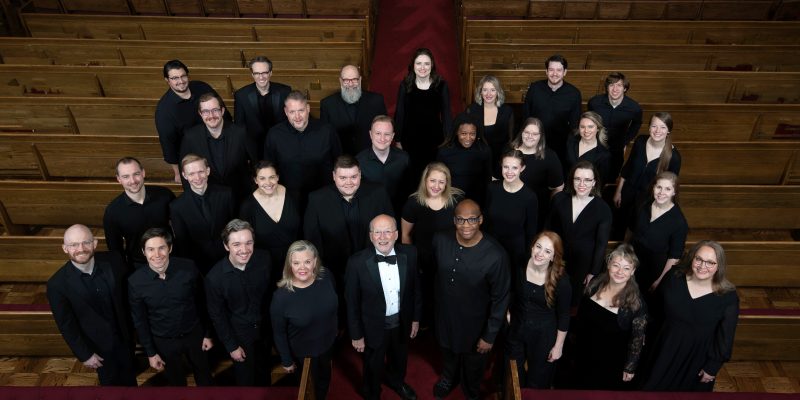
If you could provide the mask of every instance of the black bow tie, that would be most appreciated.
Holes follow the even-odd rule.
[[[385,263],[390,264],[394,265],[397,264],[397,256],[395,255],[385,256],[380,254],[376,254],[375,259],[375,261],[379,263],[382,262],[387,262]]]

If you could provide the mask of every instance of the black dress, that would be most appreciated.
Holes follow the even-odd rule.
[[[640,298],[640,308],[635,311],[622,307],[615,313],[605,308],[592,299],[596,291],[582,297],[578,310],[576,321],[577,350],[576,359],[578,387],[582,389],[607,390],[633,390],[631,382],[623,382],[623,372],[636,373],[645,338],[647,322],[647,311],[645,302]]]
[[[396,140],[402,143],[403,149],[408,152],[410,157],[409,173],[414,181],[420,176],[425,166],[436,158],[436,148],[443,143],[445,135],[450,131],[451,117],[449,90],[446,81],[442,80],[436,85],[432,85],[428,90],[421,90],[414,84],[410,93],[406,91],[405,82],[401,82],[398,93],[395,117],[396,125]]]
[[[509,255],[510,263],[513,266],[525,265],[532,241],[537,231],[538,205],[536,194],[524,184],[517,192],[511,193],[505,190],[502,181],[495,181],[490,183],[487,192],[486,205],[484,209],[485,221],[484,225],[486,230],[499,241]],[[515,279],[516,268],[512,268],[512,279]]]
[[[591,162],[597,169],[599,173],[600,183],[605,184],[611,181],[609,160],[610,162],[610,155],[609,151],[606,147],[599,143],[599,139],[596,147],[579,156],[579,144],[581,139],[579,135],[574,135],[567,138],[566,159],[564,162],[564,175],[568,176],[571,169],[577,162],[583,160]]]
[[[300,222],[299,212],[294,200],[287,194],[284,201],[281,217],[279,221],[275,221],[270,217],[252,194],[244,200],[240,210],[240,218],[250,223],[254,230],[255,248],[269,250],[273,274],[272,282],[277,282],[283,269],[284,261],[289,245],[299,238]]]
[[[501,179],[501,158],[503,153],[511,139],[514,132],[514,115],[513,110],[509,105],[505,104],[499,106],[495,124],[491,125],[486,125],[484,119],[484,111],[483,106],[473,102],[466,110],[466,114],[473,115],[480,121],[484,137],[490,147],[492,156],[492,173],[495,178]]]
[[[654,355],[649,375],[644,385],[644,390],[663,391],[712,391],[714,382],[701,383],[698,373],[702,370],[711,375],[716,376],[724,362],[730,360],[739,311],[739,299],[735,290],[719,295],[712,292],[694,299],[691,298],[685,276],[675,268],[668,273],[659,288],[663,297],[665,319],[664,324],[655,342]]]
[[[573,222],[572,207],[572,196],[565,192],[559,192],[554,196],[546,227],[558,233],[564,242],[564,259],[567,271],[570,276],[573,291],[572,304],[576,306],[583,290],[583,281],[587,274],[597,275],[601,272],[605,257],[605,253],[609,238],[612,219],[610,209],[603,199],[594,196]]]
[[[533,190],[537,197],[538,203],[538,231],[544,226],[549,209],[551,188],[555,188],[564,184],[564,177],[561,163],[557,155],[553,150],[546,148],[544,159],[537,158],[535,154],[524,154],[525,169],[521,173],[520,178],[526,186]]]
[[[476,142],[468,149],[462,147],[458,143],[451,147],[439,148],[437,156],[437,160],[442,162],[450,169],[452,180],[452,186],[460,189],[464,191],[465,197],[475,201],[481,206],[485,205],[485,198],[486,186],[491,180],[491,152],[487,145]]]
[[[648,289],[660,275],[668,259],[678,259],[682,257],[688,232],[688,224],[679,206],[675,204],[670,210],[651,222],[651,204],[646,203],[640,207],[632,228],[633,234],[631,243],[639,260],[639,266],[636,271],[635,276],[640,289],[643,293],[647,293]]]

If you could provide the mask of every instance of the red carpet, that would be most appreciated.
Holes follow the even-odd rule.
[[[407,67],[415,48],[426,47],[432,50],[435,58],[437,71],[447,81],[451,94],[451,102],[454,114],[462,111],[459,68],[459,54],[456,30],[454,5],[452,0],[381,0],[378,11],[375,45],[370,82],[370,90],[380,93],[384,96],[389,113],[394,115],[398,88],[401,81],[407,73]]]
[[[538,400],[542,399],[553,400],[712,400],[754,400],[758,399],[771,400],[781,400],[798,399],[798,394],[751,393],[723,393],[719,392],[709,393],[658,392],[620,392],[598,391],[556,390],[548,391],[544,390],[522,389],[522,400]]]

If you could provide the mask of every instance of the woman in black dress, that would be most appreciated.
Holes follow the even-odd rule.
[[[634,389],[629,385],[636,373],[645,339],[647,323],[647,307],[642,298],[635,280],[631,279],[637,269],[638,260],[631,246],[627,244],[621,244],[606,257],[607,269],[589,283],[579,305],[576,321],[577,351],[576,360],[578,385],[580,389],[617,390]]]
[[[521,386],[526,387],[546,389],[551,387],[555,363],[561,356],[569,325],[569,317],[571,290],[564,268],[562,240],[555,232],[543,231],[536,238],[531,249],[531,256],[514,283],[516,295],[510,306],[509,318],[510,328],[507,351],[510,358],[516,360]],[[526,361],[528,369],[525,371]]]
[[[491,150],[492,158],[492,176],[496,179],[502,179],[500,169],[501,157],[512,138],[514,131],[514,120],[513,109],[505,103],[505,93],[498,79],[492,75],[486,75],[479,81],[475,90],[474,101],[466,110],[468,114],[473,115],[479,123],[479,129],[482,128],[483,134]]]
[[[641,205],[633,222],[631,242],[639,258],[641,267],[636,275],[636,280],[643,293],[653,292],[667,272],[678,263],[683,253],[689,227],[685,217],[678,205],[679,184],[677,175],[666,170],[658,175],[652,185],[653,202]]]
[[[694,245],[682,263],[666,274],[659,288],[663,298],[665,321],[655,342],[653,359],[649,376],[644,385],[644,390],[665,391],[712,391],[716,375],[724,362],[730,360],[739,311],[739,299],[734,286],[726,277],[726,263],[724,251],[720,244],[714,241],[704,240]]]
[[[589,111],[582,114],[579,122],[579,126],[574,135],[567,139],[566,158],[564,163],[565,167],[564,171],[569,171],[578,161],[583,160],[591,162],[598,170],[600,174],[600,184],[609,182],[610,168],[609,164],[610,158],[610,154],[607,148],[607,136],[602,119],[597,113]]]
[[[593,277],[601,272],[611,227],[612,219],[610,208],[601,197],[597,178],[598,174],[596,168],[589,161],[579,161],[573,168],[568,177],[571,184],[565,192],[559,192],[553,199],[546,227],[556,232],[563,238],[565,249],[564,255],[567,271],[570,277],[573,293],[572,304],[576,306],[585,286]]]
[[[563,172],[561,162],[554,151],[546,147],[545,137],[541,121],[536,118],[528,118],[524,122],[520,131],[510,144],[510,148],[521,151],[524,157],[525,169],[521,175],[521,180],[536,194],[538,203],[538,230],[542,228],[548,212],[551,198],[564,188]]]
[[[250,223],[254,230],[255,248],[264,249],[270,252],[272,271],[276,271],[279,266],[283,265],[286,252],[290,244],[299,238],[300,220],[298,209],[292,197],[287,195],[286,188],[279,183],[279,176],[275,165],[270,161],[260,161],[255,168],[255,181],[257,188],[252,194],[245,199],[240,209],[240,218]],[[275,276],[270,282],[276,282],[279,278]]]
[[[441,144],[445,136],[450,130],[451,117],[449,88],[447,84],[437,72],[433,54],[428,48],[418,48],[414,53],[408,65],[408,73],[399,86],[395,116],[396,128],[396,142],[410,155],[409,176],[418,177],[426,165],[435,159],[437,146]]]
[[[437,155],[437,161],[443,162],[449,169],[452,175],[452,185],[464,191],[466,198],[472,199],[482,206],[485,202],[486,185],[491,181],[491,151],[484,140],[477,123],[465,114],[461,114],[455,118],[453,131],[439,148]]]
[[[485,210],[487,231],[498,240],[505,249],[509,256],[510,265],[514,266],[523,265],[527,257],[527,243],[531,243],[537,231],[538,206],[536,194],[521,181],[520,175],[526,168],[523,154],[518,150],[512,150],[505,153],[501,159],[502,175],[502,180],[491,182],[488,186]],[[516,268],[512,268],[512,280],[515,276]]]
[[[282,277],[273,296],[270,311],[276,349],[280,356],[283,369],[287,372],[296,372],[298,364],[302,366],[304,357],[311,357],[311,371],[314,377],[315,394],[318,399],[326,399],[331,375],[331,357],[333,345],[337,334],[337,317],[338,299],[332,278],[320,264],[317,250],[311,242],[301,240],[293,243],[288,248]]]

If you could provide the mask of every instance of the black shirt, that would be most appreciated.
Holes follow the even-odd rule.
[[[570,315],[570,302],[572,295],[572,289],[567,275],[563,274],[556,283],[555,300],[553,307],[547,305],[545,285],[538,285],[528,281],[524,269],[519,276],[517,293],[515,301],[511,308],[511,323],[516,332],[518,327],[523,328],[523,332],[528,332],[539,327],[555,327],[560,331],[565,332],[569,329]]]
[[[361,151],[356,157],[359,162],[362,178],[369,182],[381,184],[385,187],[390,197],[394,200],[398,195],[404,181],[404,175],[409,164],[409,157],[408,153],[391,145],[386,161],[382,162],[371,147]]]
[[[208,160],[211,166],[211,170],[216,172],[220,176],[225,176],[226,172],[225,170],[226,162],[225,157],[227,149],[226,135],[224,130],[221,131],[219,138],[214,138],[206,127],[206,139],[208,144],[210,156]]]
[[[602,117],[603,125],[607,130],[609,148],[620,152],[638,133],[642,123],[642,109],[636,101],[625,95],[622,101],[616,108],[611,105],[606,94],[593,96],[588,102],[588,110],[596,112]]]
[[[103,223],[107,246],[109,250],[118,252],[124,256],[129,265],[136,263],[144,263],[145,259],[141,251],[140,240],[141,236],[147,229],[156,227],[169,229],[169,204],[175,197],[171,190],[163,187],[146,185],[143,189],[145,193],[143,204],[136,203],[124,192],[117,197],[106,207],[103,219]]]
[[[116,321],[112,296],[112,289],[104,278],[104,274],[112,272],[98,267],[95,262],[95,267],[91,274],[85,273],[76,267],[70,269],[70,273],[79,274],[80,279],[89,295],[88,302],[95,311],[108,321]],[[113,328],[115,333],[119,334],[117,324],[108,324]]]
[[[535,117],[541,120],[543,125],[547,146],[553,149],[562,160],[568,136],[577,129],[581,113],[581,93],[577,88],[568,82],[564,82],[557,90],[553,91],[548,84],[548,80],[540,80],[530,84],[526,94],[523,110],[523,118]]]
[[[262,120],[263,126],[268,127],[272,127],[275,123],[275,118],[273,113],[273,109],[272,96],[270,92],[262,96],[259,91],[258,95],[259,115]]]
[[[340,204],[349,235],[349,239],[351,248],[360,247],[355,245],[359,243],[358,232],[358,227],[362,225],[359,216],[358,197],[358,193],[357,191],[349,201],[343,197],[341,199]]]

